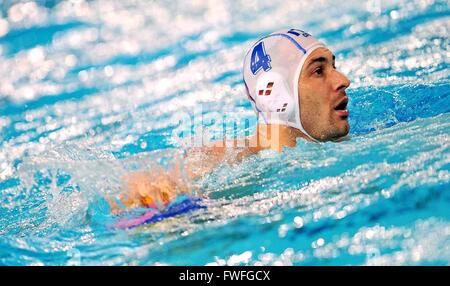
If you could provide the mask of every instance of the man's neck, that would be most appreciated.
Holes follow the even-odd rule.
[[[271,124],[267,125],[257,124],[257,130],[256,135],[258,139],[258,146],[262,149],[271,149],[281,153],[283,147],[295,147],[297,142],[296,141],[298,137],[311,141],[311,139],[299,130],[295,128],[283,125],[275,124]]]

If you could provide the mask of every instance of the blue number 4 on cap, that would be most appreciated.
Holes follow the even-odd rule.
[[[250,67],[253,74],[256,75],[261,68],[265,71],[269,71],[272,68],[270,63],[271,61],[270,56],[266,53],[263,42],[259,42],[254,48],[252,52],[250,64]]]

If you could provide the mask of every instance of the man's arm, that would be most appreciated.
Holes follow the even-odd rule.
[[[182,162],[177,162],[175,168],[170,170],[166,170],[157,166],[153,166],[148,170],[129,173],[122,178],[124,192],[118,196],[118,201],[108,196],[107,199],[113,212],[118,213],[124,209],[135,208],[152,208],[161,209],[167,205],[180,194],[189,194],[193,192],[192,186],[189,185],[191,181],[213,170],[223,159],[224,149],[218,146],[194,148],[187,151]]]
[[[126,175],[123,179],[125,192],[119,196],[119,200],[125,208],[147,207],[156,208],[162,208],[168,204],[180,194],[189,194],[194,191],[189,182],[210,172],[220,164],[225,162],[232,163],[240,161],[242,157],[255,153],[253,149],[243,149],[239,152],[232,152],[232,154],[227,154],[227,150],[237,150],[233,147],[237,146],[237,140],[234,140],[233,146],[227,146],[224,141],[216,141],[208,146],[189,149],[183,159],[183,162],[177,162],[176,167],[172,170],[167,171],[160,167],[155,166],[147,171],[135,172]],[[114,200],[107,198],[114,213],[120,212],[120,208]]]

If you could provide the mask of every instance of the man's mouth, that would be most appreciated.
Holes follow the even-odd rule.
[[[345,97],[337,104],[334,109],[338,114],[341,117],[345,117],[346,119],[349,115],[349,111],[347,110],[348,98],[349,97]]]

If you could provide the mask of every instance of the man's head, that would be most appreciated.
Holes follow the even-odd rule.
[[[345,109],[347,101],[345,90],[349,85],[349,80],[334,68],[334,56],[324,45],[309,34],[301,30],[295,29],[277,31],[256,42],[247,54],[244,61],[244,80],[248,96],[257,113],[259,123],[268,125],[275,124],[289,126],[297,129],[314,141],[321,141],[334,140],[347,135],[349,128],[347,118],[349,113]]]
[[[326,48],[321,47],[313,51],[307,58],[303,66],[302,71],[298,80],[298,91],[301,121],[304,128],[311,136],[320,141],[335,140],[347,135],[349,131],[348,117],[349,113],[346,108],[348,101],[345,90],[350,84],[348,78],[337,70],[335,66],[335,56]]]

